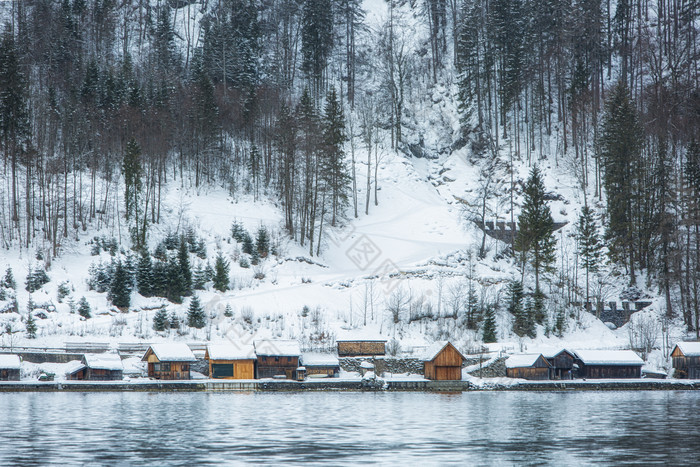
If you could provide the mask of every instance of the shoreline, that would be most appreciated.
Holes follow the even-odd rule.
[[[437,381],[420,379],[399,379],[368,382],[354,379],[334,379],[305,381],[279,380],[206,380],[163,381],[153,380],[109,381],[0,381],[0,393],[17,392],[296,392],[319,391],[338,392],[342,391],[371,392],[461,392],[484,391],[551,391],[555,392],[574,391],[599,391],[700,390],[700,380],[581,380],[559,381],[517,381],[505,383],[486,380]]]

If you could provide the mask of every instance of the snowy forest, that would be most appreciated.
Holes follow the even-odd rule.
[[[357,218],[368,216],[382,204],[390,154],[418,165],[442,163],[455,154],[470,167],[469,189],[447,195],[469,230],[497,219],[512,226],[512,239],[495,247],[484,231],[464,235],[464,249],[473,245],[460,270],[467,284],[443,293],[457,298],[435,304],[440,315],[459,317],[486,342],[496,340],[497,309],[506,309],[513,320],[506,332],[535,337],[537,324],[561,336],[570,304],[610,300],[611,282],[633,299],[650,292],[659,301],[661,313],[695,334],[700,328],[700,2],[693,0],[14,0],[1,5],[4,22],[0,44],[0,249],[34,256],[41,271],[88,240],[97,253],[121,250],[120,261],[90,267],[89,289],[108,293],[113,306],[129,308],[129,293],[169,298],[174,304],[206,287],[223,292],[233,287],[228,275],[232,260],[245,269],[281,252],[284,237],[311,263],[322,260],[330,241]],[[252,234],[235,223],[231,233],[246,257],[209,254],[215,265],[209,265],[201,231],[183,229],[163,237],[164,204],[173,187],[198,196],[218,188],[232,198],[272,204],[280,209],[279,230],[262,227]],[[390,322],[417,321],[430,314],[399,288],[384,301]],[[486,293],[475,267],[504,260],[513,270],[502,294]],[[31,270],[26,289],[39,289],[49,279]],[[202,329],[205,318],[197,297],[193,324]],[[573,187],[563,195],[552,186],[566,176]],[[165,311],[158,318],[157,331],[170,326]],[[557,232],[554,220],[567,222],[566,238]],[[549,208],[564,196],[574,203],[567,207]],[[0,290],[10,290],[16,279],[9,274]],[[367,323],[367,285],[363,320]]]

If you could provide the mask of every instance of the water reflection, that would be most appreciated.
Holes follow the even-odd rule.
[[[686,464],[697,455],[694,440],[700,439],[700,394],[693,392],[580,392],[562,393],[489,392],[456,394],[401,393],[294,393],[290,394],[234,393],[84,393],[24,393],[0,395],[0,464],[23,465],[70,464],[138,464],[177,465],[234,463],[279,464],[349,463],[434,464],[464,463],[485,465],[520,464]]]

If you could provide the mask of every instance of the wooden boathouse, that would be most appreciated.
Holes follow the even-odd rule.
[[[335,355],[324,353],[304,353],[301,358],[301,363],[306,371],[306,375],[311,378],[332,377],[338,377],[340,370],[339,359]]]
[[[190,365],[196,362],[196,357],[190,349],[188,345],[183,343],[163,343],[159,344],[151,344],[141,360],[146,361],[148,365],[148,376],[155,379],[172,380],[186,380],[191,379],[190,374]]]
[[[266,378],[283,377],[287,379],[296,379],[296,371],[299,366],[299,362],[301,354],[300,348],[298,342],[294,340],[261,340],[255,342],[255,353],[257,357],[257,378]]]
[[[0,354],[0,381],[20,381],[20,373],[21,361],[19,355],[9,354]]]
[[[67,379],[72,380],[111,381],[123,379],[123,366],[121,358],[118,354],[106,353],[102,354],[84,354],[79,364],[69,370],[66,375]]]
[[[674,347],[671,354],[675,377],[683,379],[700,379],[700,342],[678,342]]]
[[[542,354],[519,354],[512,355],[505,361],[506,369],[506,376],[512,378],[518,378],[530,380],[546,380],[550,379],[550,375],[551,365]]]
[[[209,344],[205,353],[205,358],[208,362],[209,366],[209,377],[216,379],[254,379],[256,358],[255,350],[253,345],[236,344],[232,343],[228,344]]]
[[[616,379],[641,378],[641,371],[644,361],[634,352],[630,350],[575,350],[576,359],[575,362],[579,367],[578,376],[583,378],[598,379]]]
[[[437,341],[427,348],[423,356],[424,368],[424,375],[426,379],[437,380],[462,380],[462,368],[465,358],[462,354],[454,345],[447,341]]]
[[[573,352],[566,349],[561,349],[559,350],[545,352],[541,353],[550,365],[550,379],[560,380],[569,379],[573,379],[575,356]]]

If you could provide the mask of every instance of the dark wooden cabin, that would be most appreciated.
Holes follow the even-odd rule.
[[[620,379],[641,378],[641,371],[644,361],[634,352],[630,350],[580,350],[575,352],[576,357],[575,364],[579,366],[578,375],[583,378],[598,379]]]
[[[154,344],[149,347],[141,360],[148,362],[148,376],[155,379],[174,380],[186,380],[191,378],[190,373],[190,365],[196,362],[196,358],[189,347],[183,343],[164,343],[160,344]]]
[[[427,348],[423,357],[424,365],[424,375],[426,379],[437,380],[462,380],[462,368],[465,358],[460,351],[455,348],[449,341],[437,341]]]
[[[19,355],[7,354],[0,354],[0,381],[20,381],[20,371],[21,361]]]
[[[121,358],[118,354],[104,353],[106,354],[84,354],[79,364],[69,370],[66,375],[68,380],[85,380],[98,381],[123,380],[123,366]]]
[[[556,351],[543,353],[543,357],[547,360],[551,367],[550,374],[550,379],[560,380],[565,379],[573,379],[573,366],[575,361],[575,357],[574,353],[564,349]]]
[[[505,361],[506,369],[506,376],[512,378],[518,378],[530,380],[548,380],[550,376],[551,365],[542,354],[520,354],[516,355],[512,355]]]
[[[685,379],[700,379],[700,342],[678,342],[674,347],[671,354],[675,377]]]
[[[381,337],[357,331],[348,331],[341,334],[336,340],[339,357],[352,357],[375,356],[382,356],[386,354],[386,344],[387,340]]]
[[[264,378],[283,377],[289,379],[296,379],[296,371],[299,366],[299,362],[301,354],[300,348],[298,342],[293,340],[262,340],[255,342],[255,352],[257,356],[257,378]]]
[[[340,367],[338,359],[336,356],[330,354],[320,353],[304,353],[301,358],[301,364],[305,367],[307,376],[312,378],[329,377],[336,377],[339,375]]]
[[[254,379],[255,373],[256,354],[253,345],[235,344],[224,344],[208,345],[205,354],[205,358],[209,364],[209,377],[219,379]]]

